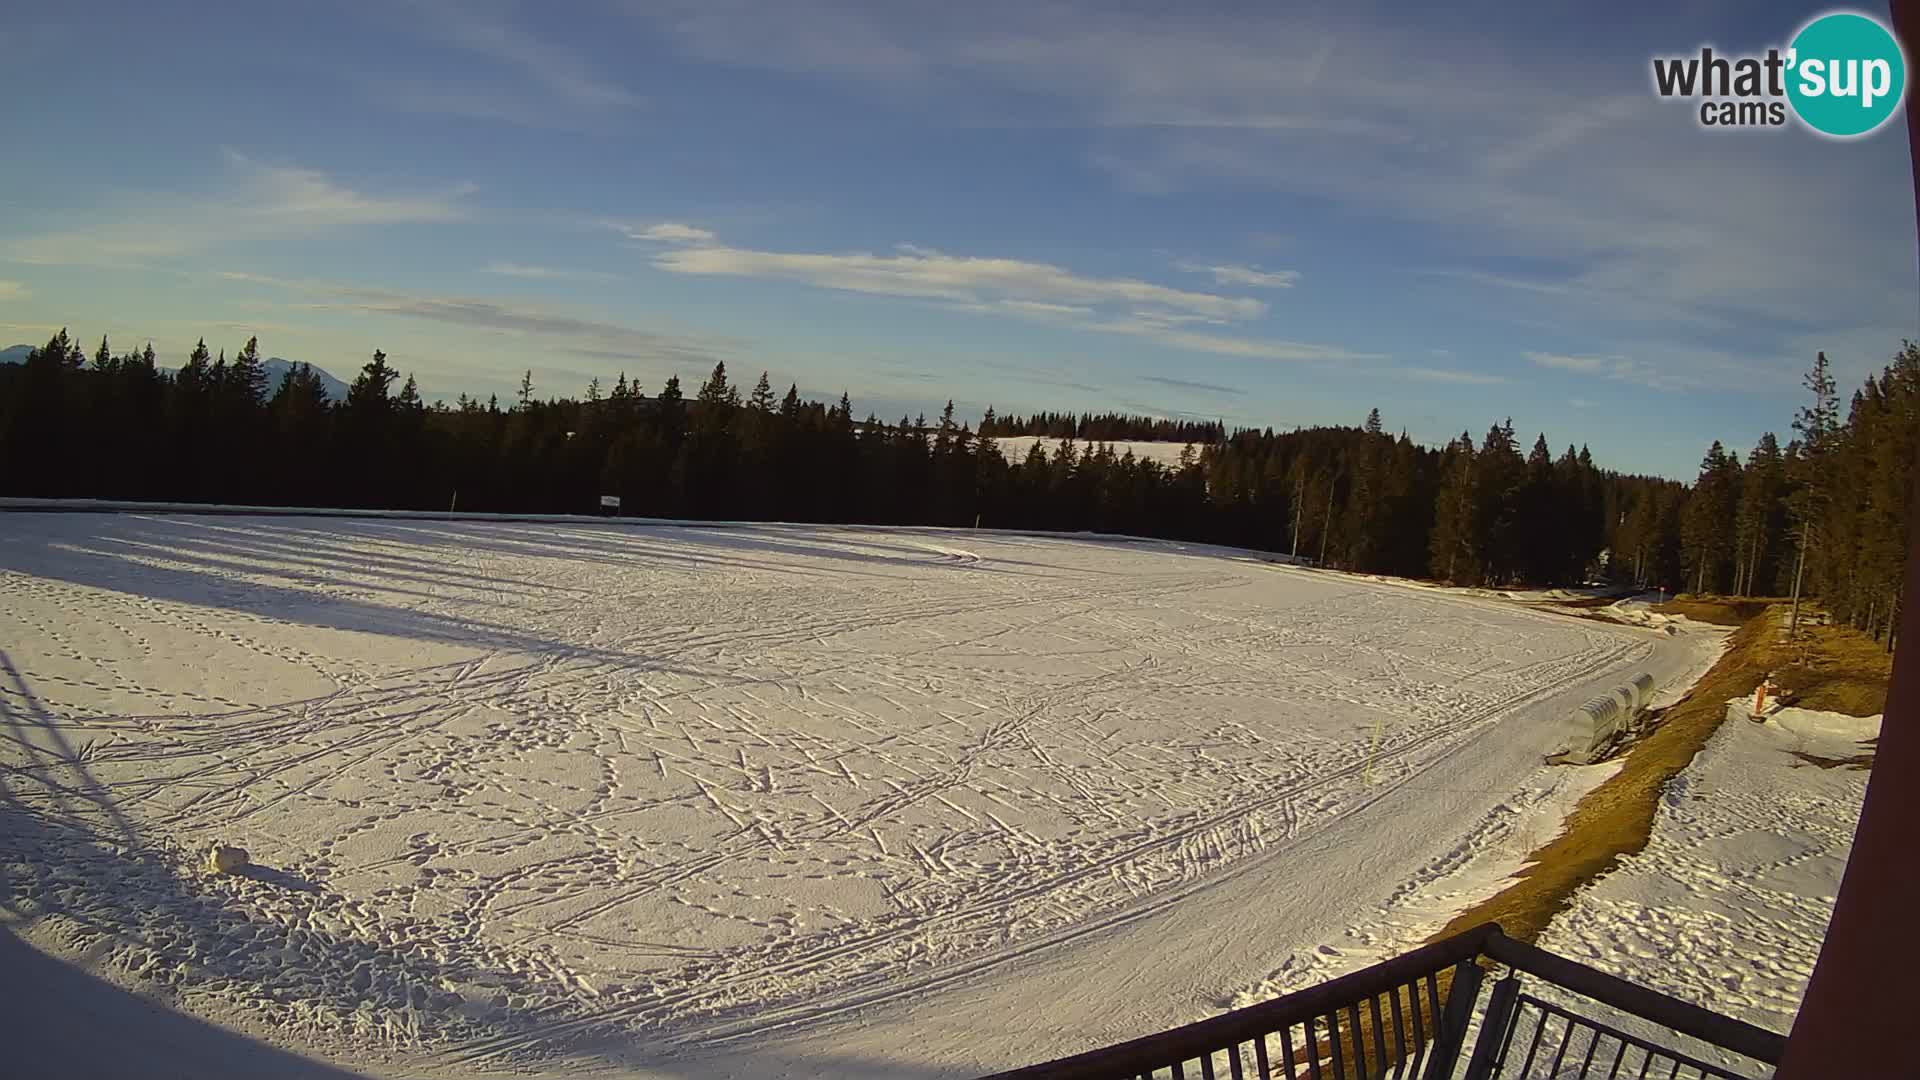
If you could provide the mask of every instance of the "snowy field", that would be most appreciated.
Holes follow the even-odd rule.
[[[1541,946],[1776,1032],[1789,1032],[1828,927],[1870,774],[1859,768],[1819,767],[1801,754],[1831,763],[1860,757],[1879,733],[1880,719],[1788,708],[1761,724],[1728,721],[1688,769],[1669,782],[1647,847],[1578,895],[1572,907],[1554,920],[1540,941]]]
[[[32,945],[223,1027],[394,1076],[599,1066],[644,1075],[966,1075],[1133,1035],[1215,1011],[1314,942],[1332,941],[1479,854],[1474,838],[1576,773],[1542,767],[1556,716],[1625,671],[1683,683],[1714,643],[1264,563],[1216,548],[957,532],[800,528],[649,528],[177,515],[11,514],[0,517],[0,765],[0,921]],[[206,876],[195,859],[214,840],[246,846],[258,867],[247,877]]]

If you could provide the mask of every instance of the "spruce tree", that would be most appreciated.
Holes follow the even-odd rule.
[[[1736,571],[1734,592],[1739,595],[1753,595],[1763,587],[1756,583],[1773,580],[1768,572],[1781,529],[1782,505],[1785,483],[1783,459],[1775,434],[1768,432],[1762,435],[1749,457],[1742,481],[1735,523]]]
[[[210,375],[210,353],[202,337],[192,351],[186,363],[177,373],[175,377],[176,384],[184,394],[191,396],[198,394],[206,388]]]
[[[1810,550],[1818,522],[1826,507],[1828,478],[1827,471],[1832,465],[1832,444],[1837,423],[1837,400],[1834,380],[1824,351],[1819,351],[1812,367],[1803,379],[1803,384],[1812,395],[1812,403],[1799,409],[1792,425],[1800,434],[1797,485],[1788,507],[1796,527],[1796,555],[1789,623],[1789,636],[1797,635],[1801,591]]]
[[[398,373],[386,364],[386,353],[376,349],[370,361],[366,364],[349,388],[345,403],[345,411],[349,416],[357,418],[384,417],[391,409],[390,388]]]
[[[1479,538],[1477,529],[1478,481],[1474,446],[1469,433],[1464,432],[1451,443],[1441,457],[1439,485],[1436,492],[1433,530],[1431,536],[1431,571],[1442,580],[1455,583],[1465,580],[1477,580],[1479,573]]]
[[[258,355],[257,337],[250,337],[228,369],[225,381],[232,395],[244,408],[252,409],[264,401],[267,380],[264,367]]]
[[[1682,527],[1683,557],[1692,577],[1694,593],[1719,592],[1723,574],[1732,562],[1735,513],[1738,498],[1739,470],[1737,459],[1727,454],[1720,442],[1715,440],[1703,459],[1692,496],[1687,502]]]

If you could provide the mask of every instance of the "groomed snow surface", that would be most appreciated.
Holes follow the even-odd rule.
[[[0,517],[1,906],[12,935],[87,972],[50,968],[37,1009],[10,1010],[9,1046],[74,1073],[112,1046],[192,1064],[195,1075],[264,1071],[226,1031],[375,1075],[461,1076],[503,1069],[669,1076],[964,1076],[1075,1051],[1208,1015],[1393,912],[1487,856],[1514,861],[1552,833],[1579,771],[1543,767],[1559,716],[1622,675],[1646,670],[1671,689],[1698,673],[1720,638],[1702,630],[1670,635],[1262,562],[1225,549],[951,531],[595,526],[175,515],[11,513]],[[247,876],[210,877],[196,863],[212,841],[247,847],[257,867]]]

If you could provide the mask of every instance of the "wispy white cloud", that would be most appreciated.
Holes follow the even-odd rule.
[[[1384,355],[1341,347],[1259,337],[1240,337],[1223,334],[1174,328],[1158,320],[1135,318],[1078,324],[1079,329],[1139,336],[1176,349],[1247,359],[1293,362],[1320,362],[1383,359]]]
[[[238,178],[239,205],[226,207],[242,221],[293,227],[320,227],[454,221],[466,215],[457,200],[476,191],[474,184],[462,182],[443,193],[407,195],[377,195],[347,187],[315,169],[266,163],[226,147],[222,156]]]
[[[1508,379],[1497,374],[1450,369],[1411,366],[1392,369],[1393,374],[1424,381],[1468,385],[1494,385],[1507,383]]]
[[[1680,390],[1695,384],[1695,380],[1683,374],[1663,369],[1649,362],[1618,355],[1576,355],[1547,352],[1528,352],[1526,357],[1536,366],[1664,390]]]
[[[1210,274],[1216,284],[1221,285],[1277,289],[1290,288],[1298,282],[1302,275],[1295,270],[1269,271],[1258,267],[1230,264],[1209,264],[1191,260],[1179,260],[1174,264],[1177,269],[1187,272]]]
[[[22,282],[7,280],[0,280],[0,301],[22,299],[31,295],[31,291]]]
[[[1536,365],[1543,367],[1586,374],[1608,374],[1615,370],[1617,365],[1630,363],[1623,357],[1580,356],[1554,353],[1528,352],[1528,359]]]
[[[1486,168],[1496,173],[1507,173],[1521,170],[1556,154],[1574,149],[1601,129],[1621,124],[1641,114],[1655,104],[1649,97],[1617,95],[1576,106],[1546,118],[1540,127],[1500,146],[1488,154],[1484,160]]]
[[[1274,134],[1318,134],[1358,136],[1384,143],[1410,143],[1414,137],[1409,133],[1386,124],[1335,115],[1279,113],[1261,111],[1215,110],[1177,107],[1163,109],[1139,108],[1094,118],[1092,122],[1096,127],[1118,129],[1191,129]]]
[[[607,227],[631,240],[643,242],[682,245],[705,245],[713,243],[716,238],[714,233],[708,230],[683,223],[663,222],[644,225],[635,225],[612,221],[602,223]]]
[[[125,195],[88,213],[91,223],[23,237],[0,244],[0,255],[18,262],[90,265],[124,265],[212,250],[233,242],[314,233],[340,228],[459,221],[468,214],[463,198],[475,190],[468,183],[431,193],[376,193],[348,186],[315,169],[264,163],[232,149],[223,151],[224,172],[204,195],[186,196],[140,192]]]
[[[1912,319],[1912,254],[1878,239],[1913,226],[1898,139],[1860,144],[1842,168],[1829,145],[1803,138],[1715,138],[1644,92],[1644,68],[1600,53],[1540,51],[1519,57],[1485,36],[1450,33],[1428,21],[1378,17],[1360,9],[1221,13],[1190,4],[1176,12],[1013,0],[980,0],[990,17],[954,18],[919,4],[867,5],[855,0],[791,0],[773,9],[739,0],[631,3],[688,51],[709,60],[867,83],[881,81],[895,106],[954,123],[988,123],[985,104],[1018,100],[1017,121],[1084,130],[1086,158],[1122,187],[1152,194],[1249,189],[1305,196],[1360,221],[1385,223],[1383,245],[1437,231],[1465,258],[1549,260],[1563,270],[1551,281],[1468,270],[1460,279],[1532,295],[1497,317],[1589,335],[1593,353],[1620,351],[1623,326],[1702,346],[1788,323],[1788,332],[1920,324]],[[1808,212],[1805,191],[1823,190],[1822,211]]]
[[[644,104],[644,100],[613,81],[590,73],[590,66],[575,51],[550,44],[534,34],[471,4],[447,2],[428,5],[435,14],[432,23],[450,42],[473,53],[500,62],[563,101],[580,106],[629,108]]]
[[[617,280],[617,275],[596,271],[558,268],[496,260],[483,267],[482,272],[496,275],[535,280],[587,280],[600,281]]]
[[[450,83],[417,76],[380,72],[356,75],[353,80],[363,94],[380,107],[397,112],[454,117],[554,130],[591,132],[606,126],[601,112],[558,109],[537,94],[517,93],[514,88],[491,84]]]
[[[226,280],[272,287],[293,294],[300,299],[291,306],[307,311],[344,311],[425,321],[499,333],[541,337],[559,350],[579,356],[653,363],[664,366],[702,369],[735,355],[741,346],[738,340],[714,335],[697,335],[631,326],[552,310],[538,305],[493,299],[429,294],[352,284],[285,278],[246,272],[223,272],[217,275]]]
[[[1173,388],[1223,396],[1243,397],[1248,394],[1244,389],[1196,380],[1184,379],[1161,376],[1140,376],[1143,381]]]
[[[1428,269],[1415,272],[1423,276],[1457,280],[1499,288],[1555,295],[1566,295],[1570,290],[1570,286],[1564,282],[1544,281],[1467,269]]]
[[[1240,327],[1267,314],[1263,300],[1176,288],[1136,278],[1086,275],[1057,265],[1021,259],[957,255],[910,244],[898,244],[893,252],[783,252],[726,246],[704,230],[692,230],[698,237],[683,238],[679,227],[653,226],[643,229],[621,226],[624,235],[676,244],[651,256],[655,269],[682,275],[744,277],[793,281],[820,288],[942,303],[959,310],[1014,317],[1084,331],[1137,337],[1182,350],[1261,360],[1304,362],[1379,357],[1341,347],[1193,329],[1197,325]]]
[[[1267,306],[1260,301],[1171,288],[1138,279],[1085,276],[1055,265],[1016,259],[954,255],[903,243],[892,254],[787,252],[765,251],[714,244],[663,251],[652,260],[655,268],[678,274],[774,278],[798,281],[825,288],[912,298],[973,302],[1002,300],[1079,305],[1130,304],[1224,320],[1244,320],[1264,315]]]
[[[849,4],[829,3],[764,5],[745,0],[630,0],[625,6],[637,15],[661,24],[691,54],[707,60],[786,71],[830,71],[838,75],[897,81],[926,75],[932,59],[908,39],[909,33]]]
[[[579,51],[555,43],[514,22],[495,6],[446,0],[411,0],[392,5],[386,15],[397,19],[396,27],[420,35],[427,43],[462,51],[480,63],[461,65],[461,71],[478,68],[472,75],[445,76],[448,65],[419,65],[407,72],[363,71],[353,77],[364,94],[385,107],[402,111],[499,121],[518,125],[573,130],[593,129],[646,104],[645,99],[612,78],[597,73],[592,62]]]

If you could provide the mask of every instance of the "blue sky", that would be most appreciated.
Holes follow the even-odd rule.
[[[1909,165],[1901,125],[1843,144],[1794,128],[1738,133],[1703,132],[1690,106],[1653,97],[1650,56],[1782,44],[1819,6],[1681,2],[1627,17],[1586,4],[1462,5],[847,2],[843,0],[528,3],[106,4],[80,1],[11,12],[0,42],[26,76],[0,114],[13,162],[0,178],[0,339],[33,343],[60,325],[122,347],[148,338],[174,364],[200,335],[229,351],[257,332],[265,351],[350,375],[379,346],[431,392],[510,395],[526,367],[544,394],[572,393],[624,371],[650,393],[675,372],[691,389],[716,362],[824,397],[849,390],[861,415],[938,410],[1124,409],[1224,419],[1230,425],[1357,423],[1370,406],[1423,442],[1512,417],[1525,438],[1589,444],[1604,464],[1689,478],[1711,438],[1745,452],[1764,429],[1785,430],[1813,350],[1825,348],[1849,389],[1920,329]]]

